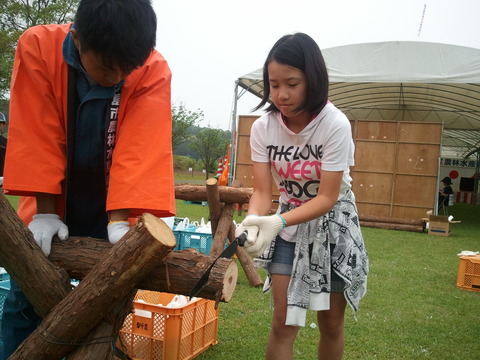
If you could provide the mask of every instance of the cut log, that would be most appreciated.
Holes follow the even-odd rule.
[[[189,295],[190,291],[203,274],[204,270],[213,261],[213,257],[203,254],[193,249],[186,249],[181,251],[173,251],[158,263],[152,271],[139,281],[136,287],[140,289],[173,293],[181,295]],[[108,241],[85,237],[71,237],[65,241],[61,241],[56,238],[52,244],[52,249],[49,259],[52,263],[66,270],[71,278],[82,280],[98,262],[102,259],[112,246]],[[231,301],[238,277],[238,270],[235,260],[220,258],[214,265],[207,284],[203,287],[198,296],[210,300],[216,300],[220,295],[220,301],[225,302]]]
[[[405,218],[398,218],[386,217],[370,215],[360,215],[359,217],[360,221],[367,222],[379,223],[402,224],[406,225],[423,226],[423,220],[421,219]]]
[[[219,194],[220,198],[220,202],[229,203],[248,203],[250,198],[253,193],[253,188],[236,188],[228,186],[218,186]],[[176,199],[192,201],[208,201],[206,186],[200,186],[181,184],[183,185],[175,185],[175,197]]]
[[[221,205],[218,187],[217,179],[213,178],[210,178],[206,181],[207,199],[209,206],[209,212],[211,227],[212,234],[216,234],[218,224],[221,214]]]
[[[36,330],[24,341],[10,358],[11,360],[24,359],[34,359],[38,360],[59,359],[73,349],[76,345],[84,343],[87,335],[118,301],[130,297],[135,286],[142,278],[150,272],[158,262],[174,249],[176,245],[175,238],[169,227],[162,221],[150,214],[144,214],[122,239],[115,245],[89,273],[77,287],[55,306],[52,310],[43,320]]]
[[[233,225],[233,215],[235,211],[235,204],[231,203],[227,203],[223,207],[216,231],[214,236],[213,241],[212,247],[210,251],[210,255],[215,257],[219,255],[224,249],[230,227]]]
[[[47,258],[34,239],[32,234],[19,218],[4,195],[0,191],[0,263],[22,290],[30,301],[36,313],[41,317],[46,316],[55,305],[68,294],[71,289],[70,280],[65,270],[55,267]]]
[[[239,261],[242,267],[251,286],[255,287],[259,287],[263,285],[263,281],[254,265],[252,258],[246,253],[243,247],[238,247],[236,254]],[[229,242],[234,241],[235,237],[235,232],[236,228],[232,223],[228,235]]]
[[[360,221],[360,223],[361,227],[380,228],[380,229],[393,230],[405,231],[416,232],[421,232],[425,231],[423,226],[412,225],[389,223],[382,222]]]
[[[251,286],[256,287],[263,285],[263,281],[254,265],[253,260],[245,251],[242,247],[237,247],[237,257],[242,267]],[[228,231],[228,237],[230,244],[235,238],[235,234],[236,228],[232,222]],[[233,188],[237,189],[241,188],[242,184],[239,180],[234,180],[231,185]]]
[[[133,289],[128,296],[118,301],[108,315],[99,322],[93,330],[88,333],[88,338],[98,340],[90,341],[86,344],[76,347],[66,358],[69,360],[84,360],[88,359],[103,360],[109,360],[113,359],[113,348],[112,344],[123,325],[124,320],[131,311],[134,298],[136,293],[136,289]]]

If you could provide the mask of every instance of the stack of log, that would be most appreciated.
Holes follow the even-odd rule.
[[[360,225],[363,227],[378,228],[390,230],[395,230],[415,232],[423,232],[425,228],[425,222],[421,219],[415,219],[397,218],[385,217],[369,215],[359,215]]]
[[[236,205],[239,204],[247,203],[254,190],[241,188],[241,183],[236,180],[232,182],[231,187],[223,187],[221,191],[216,178],[209,178],[206,183],[206,193],[209,206],[210,219],[212,228],[212,234],[214,234],[210,255],[217,256],[223,251],[225,244],[225,239],[228,239],[230,243],[235,240],[235,232],[236,228],[233,222],[233,217]],[[251,257],[245,252],[243,248],[238,247],[236,253],[238,259],[243,268],[247,278],[251,286],[258,287],[263,285],[263,281],[255,268]],[[231,199],[227,196],[233,196]]]
[[[424,232],[425,224],[422,219],[407,219],[365,215],[360,215],[360,220],[361,226],[394,230],[410,231],[415,232]],[[239,209],[241,209],[243,204],[248,204],[249,200],[253,193],[253,188],[241,188],[235,187],[219,186],[218,190],[221,202],[230,203],[239,203]],[[207,193],[208,191],[208,186],[182,185],[177,185],[175,188],[175,194],[177,199],[193,201],[209,201]],[[212,211],[212,206],[210,206],[210,211]]]
[[[162,220],[145,213],[123,238],[113,246],[106,241],[87,238],[70,238],[64,242],[56,240],[52,243],[52,251],[48,260],[33,238],[31,233],[18,217],[4,196],[0,193],[0,265],[4,267],[28,298],[38,315],[44,318],[36,330],[19,347],[9,359],[13,360],[26,359],[46,360],[60,359],[68,354],[68,359],[112,359],[112,343],[132,305],[132,301],[138,288],[188,295],[191,289],[214,259],[194,250],[172,252],[176,245],[175,238],[169,227]],[[197,296],[218,301],[229,301],[235,288],[238,274],[235,262],[230,259],[220,259],[213,266],[209,281]],[[74,291],[70,283],[70,276],[82,280]]]

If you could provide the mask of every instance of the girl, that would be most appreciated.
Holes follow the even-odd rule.
[[[359,221],[348,168],[353,165],[354,149],[350,124],[345,115],[328,101],[328,74],[320,49],[312,38],[302,32],[282,37],[271,50],[263,67],[264,95],[256,110],[271,101],[266,114],[254,122],[251,132],[250,142],[253,163],[254,191],[249,204],[248,215],[237,229],[237,236],[247,230],[246,252],[256,258],[256,264],[265,268],[269,274],[265,286],[267,291],[271,286],[274,304],[273,321],[266,352],[266,359],[292,359],[293,344],[300,326],[304,326],[307,309],[316,310],[320,333],[318,359],[341,359],[344,347],[344,314],[347,302],[356,314],[360,300],[366,293],[368,259],[359,225]],[[272,201],[272,175],[280,194],[280,205],[276,215],[268,216]]]

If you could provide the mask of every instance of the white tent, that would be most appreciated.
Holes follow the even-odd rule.
[[[329,99],[338,107],[344,111],[351,120],[383,120],[437,122],[443,123],[442,156],[460,158],[477,155],[480,144],[480,50],[476,49],[446,44],[402,41],[356,44],[329,48],[322,51],[328,69],[330,82]],[[263,91],[262,68],[237,79],[236,95],[239,87],[261,98]]]

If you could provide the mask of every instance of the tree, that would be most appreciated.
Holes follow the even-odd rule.
[[[206,179],[208,179],[210,173],[215,173],[217,168],[218,159],[226,154],[228,145],[230,141],[229,133],[220,129],[205,128],[194,137],[190,145],[191,148],[198,153],[205,166],[206,172]]]
[[[80,0],[0,0],[0,99],[5,98],[8,93],[15,49],[20,34],[30,27],[42,24],[58,23],[59,24],[68,22],[73,20],[75,11]]]
[[[194,125],[203,120],[204,116],[203,111],[199,109],[195,112],[186,109],[182,102],[179,106],[172,105],[172,146],[174,152],[178,147],[178,146],[186,141],[191,137],[189,133],[189,129]]]

